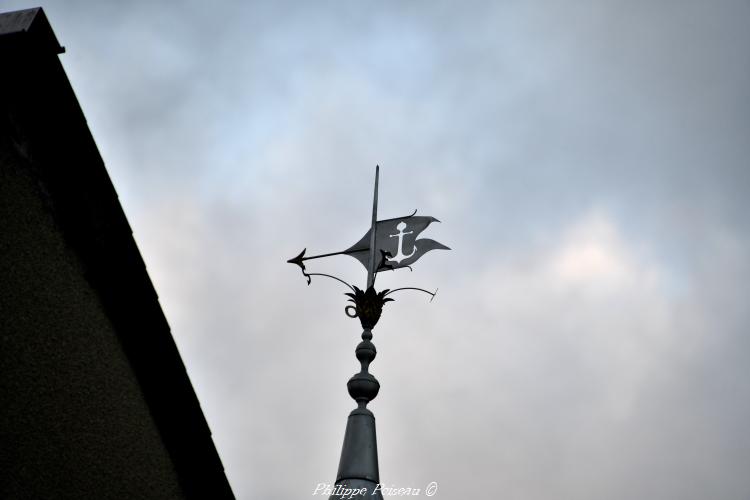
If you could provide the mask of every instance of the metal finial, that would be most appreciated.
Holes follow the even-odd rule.
[[[344,251],[309,256],[305,256],[306,249],[288,262],[299,266],[309,285],[313,276],[324,276],[341,282],[351,290],[347,295],[352,305],[345,306],[345,313],[350,317],[359,319],[363,329],[362,340],[355,349],[355,354],[360,363],[360,371],[351,377],[347,383],[348,394],[357,402],[357,407],[349,414],[336,481],[336,487],[349,487],[367,491],[367,496],[376,500],[382,500],[382,495],[377,487],[379,483],[379,474],[374,414],[366,406],[379,394],[380,384],[368,368],[378,353],[372,341],[372,330],[379,321],[384,304],[394,300],[387,296],[397,291],[410,290],[425,292],[433,298],[436,294],[417,287],[405,287],[377,292],[373,287],[378,272],[405,268],[412,269],[412,264],[428,251],[449,248],[436,241],[417,237],[433,222],[440,222],[433,217],[416,216],[416,210],[408,216],[378,221],[377,216],[378,200],[379,166],[376,166],[371,227],[359,241]],[[364,265],[367,271],[367,282],[364,290],[352,285],[337,277],[328,274],[307,272],[304,261],[342,254],[354,257]],[[334,491],[330,498],[339,500],[344,497]]]

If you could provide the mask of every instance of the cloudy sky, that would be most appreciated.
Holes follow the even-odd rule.
[[[130,2],[66,0],[43,5],[65,52],[61,58],[123,204],[207,418],[234,491],[240,499],[284,500],[311,496],[317,483],[334,481],[347,415],[353,405],[344,383],[359,368],[353,353],[361,328],[344,314],[344,286],[322,278],[308,287],[297,269],[284,262],[305,247],[316,253],[344,249],[359,239],[368,226],[375,163],[381,166],[380,214],[383,219],[419,210],[442,220],[423,233],[454,249],[427,254],[413,269],[380,277],[380,287],[415,286],[440,290],[435,300],[406,292],[388,305],[373,337],[380,354],[370,368],[383,387],[371,407],[377,417],[381,479],[388,486],[420,487],[437,480],[438,498],[736,500],[750,498],[750,258],[750,3],[743,1],[506,1]],[[365,271],[354,258],[336,257],[309,266],[362,285]],[[37,5],[28,1],[2,0],[2,11]]]

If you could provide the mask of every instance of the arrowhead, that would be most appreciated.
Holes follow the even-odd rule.
[[[299,255],[287,261],[289,263],[296,264],[302,268],[304,270],[305,268],[303,262],[303,258],[305,254],[306,250],[306,247]]]

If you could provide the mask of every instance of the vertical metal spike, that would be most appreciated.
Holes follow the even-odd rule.
[[[376,169],[374,193],[372,217],[371,229],[369,262],[367,284],[367,289],[374,285],[376,258],[375,260],[376,246],[376,235],[377,213],[378,192],[379,170],[379,165],[376,165]]]

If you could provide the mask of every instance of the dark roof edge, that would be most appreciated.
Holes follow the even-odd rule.
[[[38,7],[35,8],[8,12],[0,14],[0,38],[16,39],[29,38],[31,42],[41,47],[45,50],[49,50],[56,54],[65,53],[65,48],[60,45],[48,20],[42,8]]]
[[[4,73],[0,85],[0,99],[28,136],[34,170],[56,221],[66,241],[81,262],[87,279],[98,296],[115,330],[136,377],[187,498],[234,499],[233,495],[206,421],[122,208],[73,90],[58,57],[60,47],[41,8],[0,14],[0,53]]]

